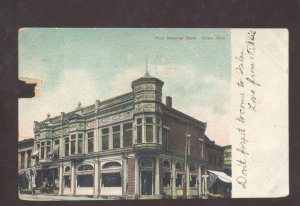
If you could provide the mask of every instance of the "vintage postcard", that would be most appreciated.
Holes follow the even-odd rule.
[[[288,31],[284,29],[161,29],[37,28],[20,28],[19,33],[19,79],[28,83],[36,83],[35,96],[30,99],[19,99],[18,189],[19,198],[23,200],[100,200],[181,199],[194,199],[270,197],[283,197],[289,195],[288,133]]]

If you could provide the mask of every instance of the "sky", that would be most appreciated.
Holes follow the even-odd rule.
[[[22,28],[19,32],[19,78],[27,77],[41,80],[37,89],[39,93],[36,97],[27,99],[23,98],[19,99],[19,139],[33,138],[33,131],[34,121],[43,121],[47,116],[48,112],[53,118],[63,112],[69,112],[75,109],[80,101],[82,106],[94,104],[96,99],[102,101],[130,91],[132,81],[144,75],[147,61],[150,75],[158,78],[164,82],[163,97],[170,95],[173,99],[173,108],[185,113],[199,120],[207,123],[206,135],[220,145],[230,144],[228,119],[230,102],[231,52],[230,29],[106,29],[36,28]],[[174,39],[176,36],[183,39]],[[217,36],[222,38],[216,39]]]

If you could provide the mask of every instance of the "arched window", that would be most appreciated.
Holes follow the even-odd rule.
[[[181,164],[180,163],[176,163],[176,166],[175,167],[177,171],[181,171],[182,169]]]
[[[170,169],[171,167],[170,166],[170,162],[167,160],[166,159],[163,163],[163,167],[166,169]]]
[[[78,169],[78,171],[82,171],[93,170],[94,169],[93,166],[89,165],[81,165]]]
[[[120,163],[116,162],[107,162],[109,163],[105,163],[102,167],[102,172],[101,170],[102,176],[102,187],[121,187],[122,179],[121,173],[122,169],[122,165]]]
[[[70,182],[71,184],[70,178],[70,174],[71,170],[69,166],[67,166],[66,168],[65,166],[64,173],[64,187],[66,188],[70,188]]]
[[[109,163],[105,163],[102,167],[102,169],[116,169],[121,167],[121,164],[117,162],[107,162]]]
[[[194,165],[191,165],[189,169],[190,171],[191,172],[196,172],[196,169]]]
[[[93,187],[94,181],[93,172],[94,174],[94,167],[91,165],[84,164],[86,165],[81,165],[77,170],[77,187]]]
[[[190,178],[189,187],[196,187],[197,185],[197,171],[195,166],[194,165],[190,165],[189,170],[190,174]]]

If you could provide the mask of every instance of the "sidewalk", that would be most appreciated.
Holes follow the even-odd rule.
[[[102,198],[101,197],[97,198],[85,196],[62,196],[54,195],[40,194],[36,195],[24,194],[19,194],[19,199],[23,200],[36,201],[61,201],[78,200],[107,200]]]

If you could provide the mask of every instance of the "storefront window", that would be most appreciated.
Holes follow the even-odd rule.
[[[175,167],[177,175],[176,176],[176,187],[181,187],[183,186],[182,181],[183,179],[182,168],[180,163],[176,163]]]
[[[169,172],[165,172],[163,176],[163,186],[166,187],[170,187],[171,181],[171,173]]]
[[[189,187],[196,187],[196,183],[197,177],[196,175],[191,175],[190,178],[190,182]]]
[[[70,167],[66,167],[65,169],[64,178],[64,187],[66,188],[70,188],[71,183],[70,176]]]
[[[103,173],[102,176],[102,186],[105,187],[121,187],[122,180],[121,173],[121,164],[117,162],[111,162],[104,164],[102,168]]]
[[[120,126],[114,126],[113,129],[113,148],[120,148]]]
[[[103,187],[121,187],[121,176],[120,172],[116,172],[118,173],[112,173],[102,174],[102,183]]]
[[[124,124],[123,127],[123,138],[124,136],[123,143],[123,147],[128,147],[132,146],[132,123],[126,123],[128,124]]]
[[[93,175],[89,174],[90,175],[78,175],[77,178],[77,187],[93,187]]]
[[[94,152],[94,132],[92,131],[93,132],[89,132],[87,133],[88,143],[88,153]]]
[[[109,129],[107,128],[103,129],[102,130],[102,150],[108,150],[109,148]]]

